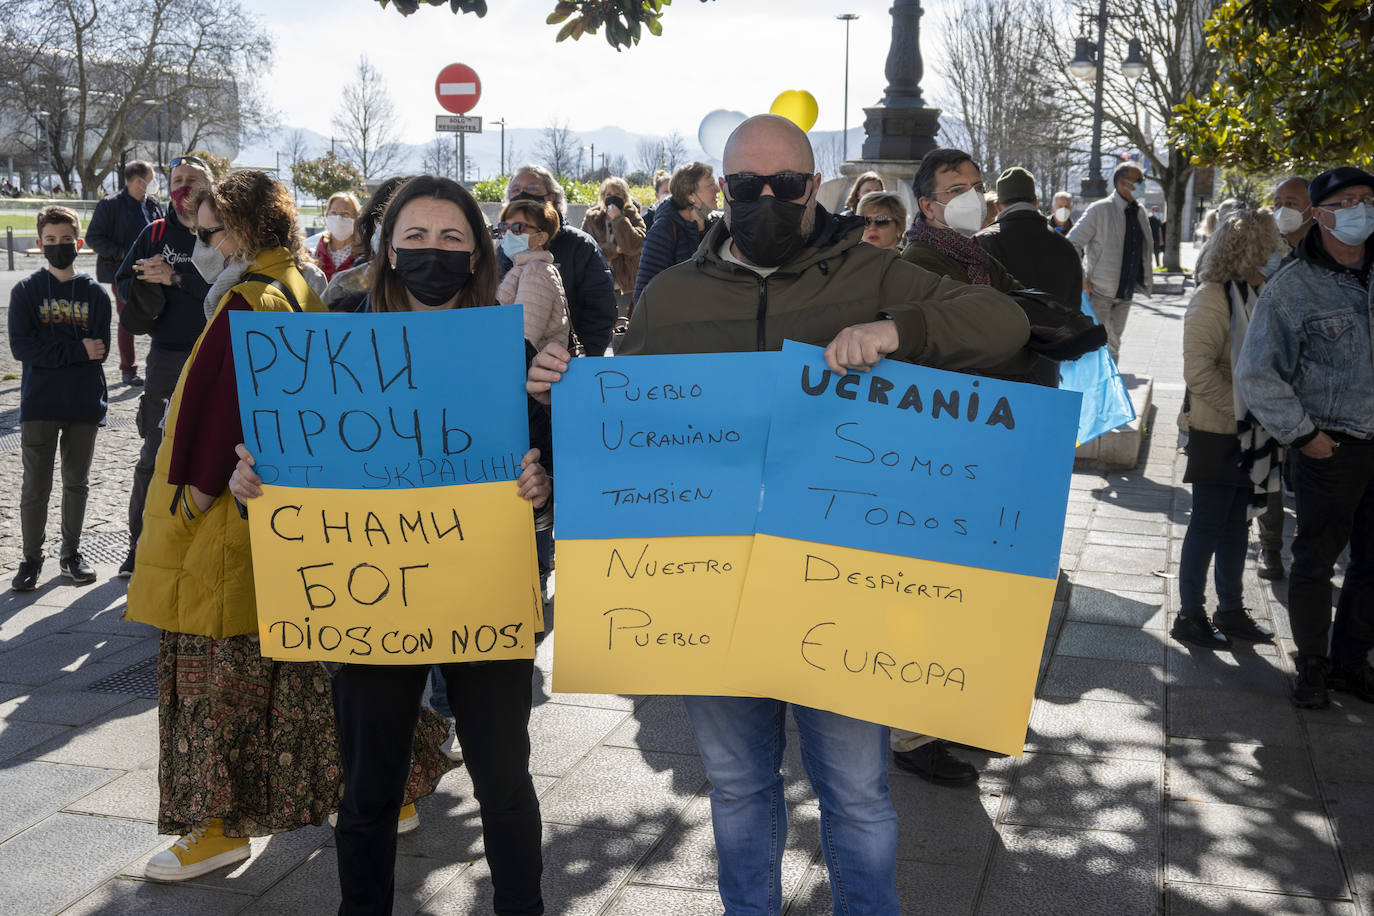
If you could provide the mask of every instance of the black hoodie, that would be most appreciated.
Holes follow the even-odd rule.
[[[90,360],[82,338],[100,339],[109,351],[111,308],[109,296],[91,275],[78,274],[68,281],[58,281],[46,267],[19,282],[12,290],[8,323],[11,352],[22,364],[20,421],[55,421],[99,424],[104,421],[108,399],[102,360]]]

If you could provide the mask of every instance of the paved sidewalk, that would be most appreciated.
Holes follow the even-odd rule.
[[[890,782],[901,820],[899,883],[905,913],[1374,914],[1374,706],[1338,693],[1329,711],[1297,713],[1285,697],[1292,642],[1212,655],[1170,643],[1166,627],[1176,607],[1175,574],[1190,501],[1173,422],[1182,398],[1180,342],[1184,299],[1175,295],[1135,306],[1126,331],[1122,364],[1155,379],[1154,414],[1138,467],[1126,473],[1076,473],[1066,519],[1062,562],[1073,584],[1070,598],[1055,606],[1023,758],[968,754],[984,771],[977,787],[940,789],[897,771]],[[115,574],[136,440],[131,421],[137,393],[114,384],[111,426],[98,439],[87,542],[101,576],[92,587],[64,585],[51,558],[40,590],[27,596],[0,591],[0,914],[82,913],[255,914],[334,912],[338,900],[331,832],[317,827],[256,841],[249,863],[184,884],[164,887],[142,880],[144,861],[169,841],[156,835],[156,712],[145,671],[128,671],[155,655],[156,632],[120,619],[126,586]],[[553,635],[540,649],[532,724],[533,770],[545,821],[545,895],[551,914],[718,914],[706,781],[677,698],[548,694]],[[470,781],[460,768],[419,804],[422,827],[399,841],[396,913],[455,914],[486,912],[489,886]],[[784,874],[790,916],[830,912],[818,837],[819,813],[792,747],[788,761],[791,831]],[[10,577],[18,558],[18,381],[0,381],[0,445],[10,458],[0,473],[0,568]],[[1252,563],[1246,577],[1247,603],[1288,637],[1284,584],[1255,580]],[[16,372],[6,346],[0,346],[0,371]],[[136,692],[108,692],[117,674]],[[17,274],[0,274],[3,302]]]

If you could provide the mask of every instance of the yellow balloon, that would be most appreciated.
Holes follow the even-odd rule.
[[[804,131],[809,131],[818,119],[818,105],[813,95],[806,90],[787,90],[778,95],[769,109],[770,113],[784,117],[793,122]]]

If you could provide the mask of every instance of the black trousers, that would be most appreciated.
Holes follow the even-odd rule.
[[[392,913],[397,820],[403,797],[413,737],[429,666],[381,666],[345,665],[332,680],[345,783],[335,834],[342,901],[340,916]],[[457,735],[480,807],[485,853],[494,884],[493,911],[498,914],[544,914],[540,885],[542,828],[537,798],[529,772],[528,722],[531,708],[533,663],[532,659],[442,665]]]
[[[1331,660],[1338,667],[1364,663],[1374,643],[1374,442],[1343,442],[1328,459],[1313,459],[1295,450],[1294,481],[1298,526],[1292,549],[1294,558],[1289,589],[1289,615],[1299,657],[1328,657],[1328,634]],[[1332,578],[1334,563],[1349,542],[1350,560],[1332,624]]]
[[[157,453],[163,438],[163,422],[182,369],[190,354],[190,350],[184,351],[173,350],[151,345],[145,359],[145,384],[139,403],[136,420],[143,443],[134,469],[128,514],[131,547],[136,545],[141,533],[146,498],[153,474]],[[167,506],[157,507],[166,512]]]

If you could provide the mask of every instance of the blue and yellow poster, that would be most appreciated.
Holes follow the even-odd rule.
[[[264,482],[264,494],[248,506],[262,654],[277,659],[392,664],[531,658],[542,621],[531,508],[516,492],[521,457],[528,448],[523,325],[519,306],[433,312],[356,315],[233,312],[230,324],[245,443]]]
[[[561,692],[697,694],[728,692],[722,668],[752,546],[769,421],[774,353],[575,359],[553,391],[553,418],[558,466],[555,487],[558,581],[553,688]]]
[[[725,670],[731,688],[1019,755],[1058,573],[1059,552],[1073,460],[1079,394],[884,361],[867,373],[835,374],[826,368],[819,348],[788,342],[779,357],[757,531]]]

